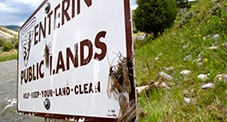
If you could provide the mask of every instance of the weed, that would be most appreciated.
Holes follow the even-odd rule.
[[[149,93],[144,93],[138,97],[138,101],[147,113],[145,116],[140,116],[138,121],[142,122],[155,121],[159,122],[166,121],[179,121],[186,122],[190,121],[194,122],[199,121],[203,122],[208,121],[227,121],[227,82],[215,82],[215,87],[208,89],[202,89],[201,85],[214,81],[215,76],[219,74],[227,74],[227,43],[226,45],[227,37],[226,35],[227,31],[227,21],[226,2],[223,0],[219,0],[215,2],[204,0],[198,0],[196,4],[193,5],[185,16],[192,12],[192,15],[187,22],[180,26],[178,25],[184,17],[176,17],[180,20],[176,20],[175,26],[168,30],[160,37],[156,39],[148,38],[146,40],[135,42],[135,65],[137,85],[145,85],[150,84],[151,81],[158,82],[158,73],[163,71],[174,77],[174,82],[178,84],[169,90],[152,88]],[[185,103],[184,100],[183,90],[193,91],[193,96],[190,103]],[[197,74],[208,73],[210,74],[208,80],[202,81],[197,78]],[[192,71],[186,80],[180,73],[181,71],[186,69]],[[166,67],[173,67],[173,70],[166,70]],[[187,60],[183,59],[188,56]],[[209,47],[218,47],[216,48],[211,48]]]

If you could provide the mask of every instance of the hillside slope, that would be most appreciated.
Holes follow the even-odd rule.
[[[18,46],[18,32],[15,31],[7,28],[3,26],[0,26],[0,62],[3,61],[7,60],[14,59],[17,57],[17,52],[16,50]]]
[[[149,89],[139,95],[138,100],[144,110],[140,115],[139,120],[141,122],[153,121],[157,122],[170,121],[180,121],[185,122],[190,121],[195,122],[200,121],[204,122],[209,121],[227,121],[227,1],[221,0],[215,0],[211,1],[203,0],[198,0],[196,4],[187,12],[183,15],[179,15],[175,23],[174,27],[168,30],[161,36],[155,40],[151,40],[151,36],[142,41],[135,42],[135,62],[137,86],[148,85]]]
[[[18,32],[15,31],[7,28],[3,26],[0,26],[0,38],[6,39],[13,38],[18,36]]]

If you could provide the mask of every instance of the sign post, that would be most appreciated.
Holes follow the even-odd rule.
[[[18,111],[25,114],[31,114],[37,116],[41,116],[49,118],[66,119],[76,121],[80,120],[87,121],[136,121],[136,102],[135,85],[133,67],[133,53],[131,29],[130,0],[64,0],[60,1],[54,0],[45,0],[40,6],[19,30],[18,68]]]

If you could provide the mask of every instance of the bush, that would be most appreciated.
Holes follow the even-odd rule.
[[[10,51],[12,49],[17,49],[18,47],[18,40],[15,36],[15,38],[7,39],[0,39],[0,47],[1,51]]]
[[[137,0],[138,7],[137,8],[134,12],[133,16],[133,20],[135,24],[136,29],[139,31],[144,32],[148,34],[153,33],[154,37],[157,37],[159,33],[161,34],[165,29],[170,27],[174,21],[178,12],[178,10],[176,0]]]
[[[5,41],[5,40],[0,38],[0,47],[2,47]]]
[[[9,42],[7,41],[6,40],[3,44],[3,51],[11,51],[9,50],[13,49],[14,46]]]

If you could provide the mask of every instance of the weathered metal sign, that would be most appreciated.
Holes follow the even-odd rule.
[[[19,34],[18,65],[18,112],[51,118],[91,121],[131,121],[135,120],[136,114],[135,86],[133,72],[133,57],[131,33],[130,0],[64,0],[60,1],[56,0],[45,0],[41,5],[20,29]]]

